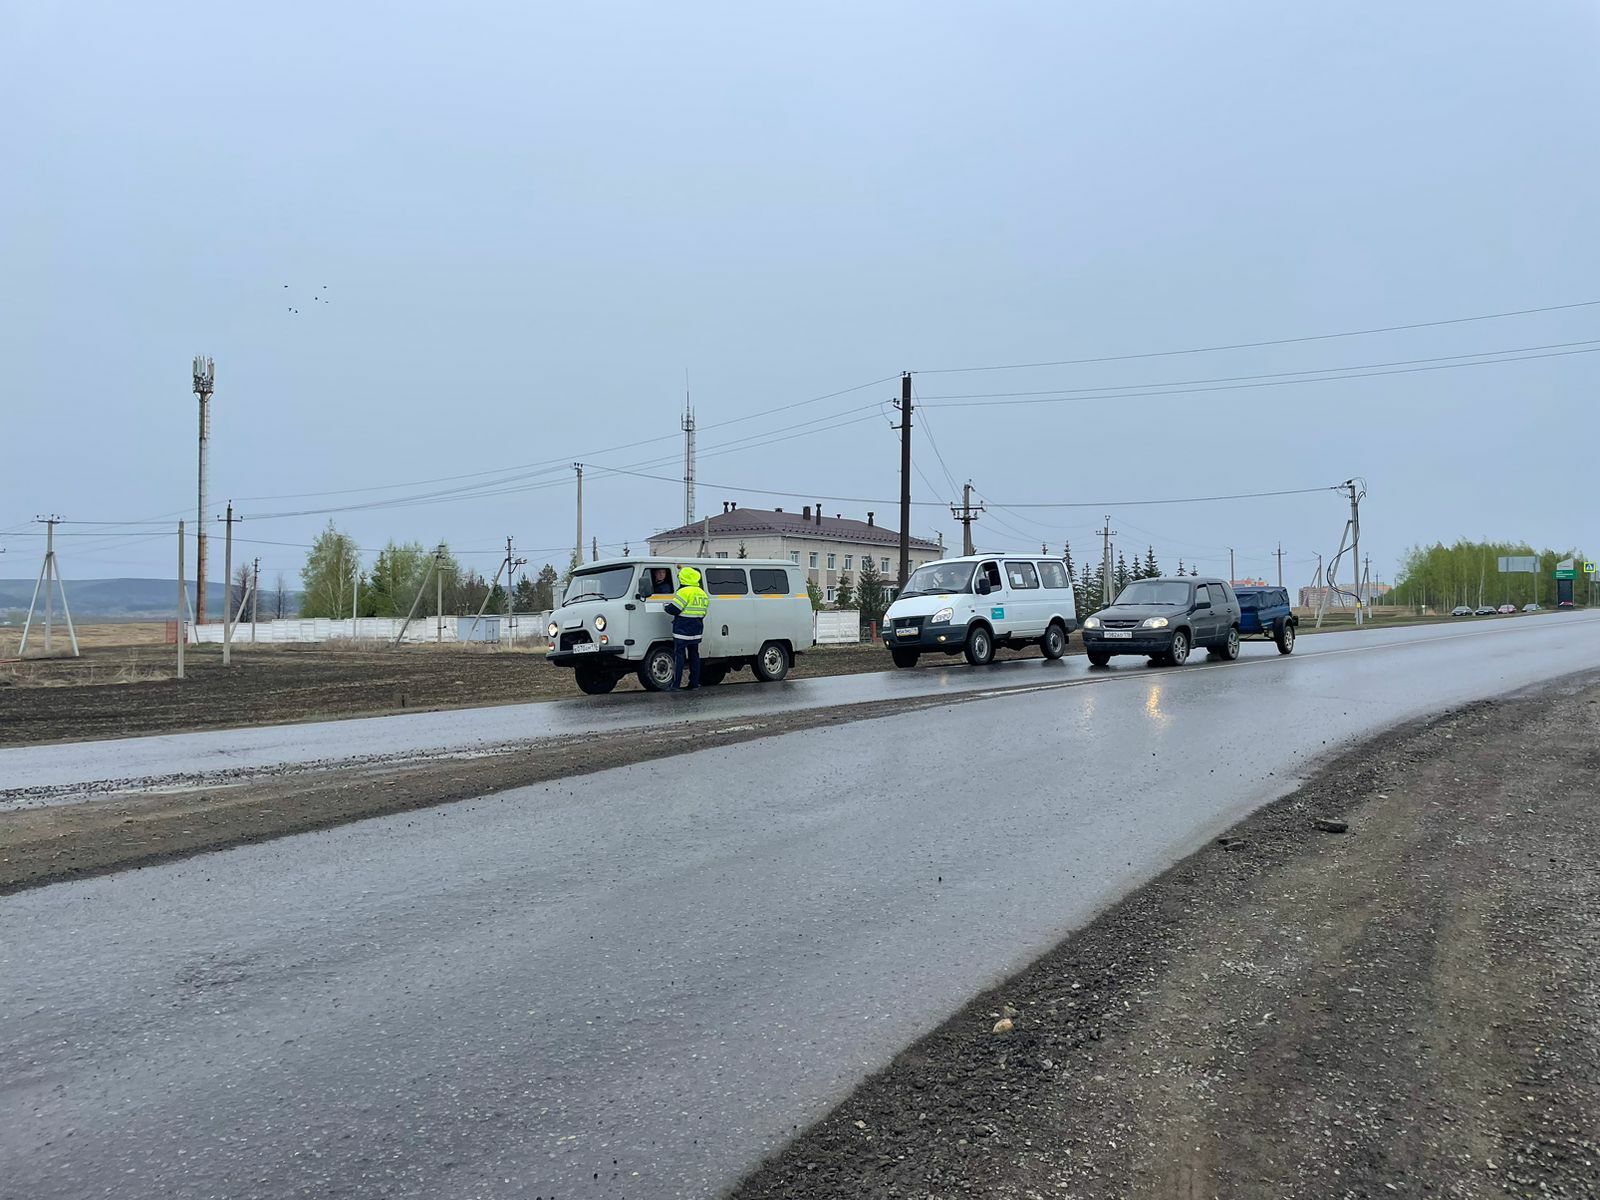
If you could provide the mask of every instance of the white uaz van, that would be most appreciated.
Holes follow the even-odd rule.
[[[628,674],[636,674],[646,690],[670,690],[674,681],[672,621],[664,606],[674,598],[680,567],[695,567],[710,598],[701,647],[701,684],[716,685],[730,672],[748,666],[761,682],[775,682],[786,677],[795,658],[814,644],[812,610],[802,569],[789,561],[653,558],[601,561],[581,566],[574,574],[548,624],[548,663],[573,669],[578,688],[588,694],[607,694]]]
[[[1078,627],[1074,593],[1062,560],[1030,555],[986,554],[932,562],[916,570],[884,617],[882,635],[897,667],[913,667],[924,652],[963,653],[971,665],[990,663],[997,647],[1016,648],[1037,643],[1047,658],[1058,659],[1066,653],[1069,633]]]

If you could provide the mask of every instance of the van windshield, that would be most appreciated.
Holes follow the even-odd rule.
[[[960,593],[970,591],[974,565],[970,562],[936,562],[925,565],[914,572],[910,577],[905,588],[900,593],[900,598],[931,594]]]
[[[1172,581],[1141,580],[1130,584],[1117,596],[1115,603],[1122,605],[1149,605],[1180,606],[1188,603],[1190,584]]]
[[[627,594],[636,570],[634,566],[618,566],[586,573],[575,574],[572,578],[562,601],[562,607],[579,601],[598,599],[618,599]]]

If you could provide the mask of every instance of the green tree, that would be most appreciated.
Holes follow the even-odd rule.
[[[838,584],[836,588],[836,596],[835,607],[841,610],[848,610],[854,607],[856,600],[850,574],[846,572],[840,575]]]
[[[825,605],[824,594],[818,583],[813,580],[807,579],[807,591],[813,611],[820,611]]]
[[[1149,546],[1143,565],[1143,578],[1156,578],[1160,576],[1161,572],[1153,547]]]
[[[561,582],[563,586],[570,582],[573,575],[582,565],[582,559],[580,551],[575,548],[570,558],[569,563],[565,572],[561,577]]]
[[[318,535],[309,552],[301,571],[302,589],[301,615],[309,617],[348,617],[358,569],[358,550],[353,538],[338,531],[330,519],[328,526]]]
[[[1130,572],[1123,553],[1119,551],[1113,574],[1113,598],[1124,590],[1130,581]]]
[[[536,586],[533,580],[524,573],[519,579],[513,591],[513,601],[514,611],[521,612],[541,611],[537,599]],[[545,567],[553,574],[553,568]]]
[[[536,611],[548,611],[555,607],[557,588],[561,581],[554,567],[550,564],[545,564],[539,574],[535,588],[535,593],[532,607]]]
[[[737,559],[746,559],[749,557],[745,542],[741,539],[737,551]]]
[[[855,593],[855,601],[863,622],[880,622],[888,605],[888,598],[883,578],[872,555],[862,555]]]
[[[362,593],[361,602],[362,615],[380,617],[406,617],[422,588],[432,555],[418,542],[398,544],[391,540],[379,553]],[[418,613],[431,612],[433,596],[429,595],[417,609]]]

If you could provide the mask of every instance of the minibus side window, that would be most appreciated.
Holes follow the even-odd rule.
[[[1038,563],[1039,570],[1045,587],[1051,589],[1065,589],[1069,586],[1064,568],[1063,563],[1056,560],[1043,560]]]

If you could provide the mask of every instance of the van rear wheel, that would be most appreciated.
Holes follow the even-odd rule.
[[[1041,640],[1041,647],[1045,658],[1053,661],[1066,655],[1068,636],[1064,628],[1058,623],[1053,622],[1049,627]]]
[[[773,641],[764,644],[752,662],[753,672],[759,682],[778,682],[786,677],[790,668],[790,657],[787,647],[781,643]]]

